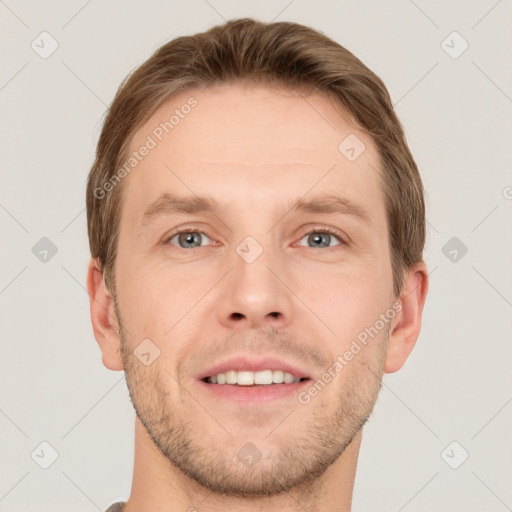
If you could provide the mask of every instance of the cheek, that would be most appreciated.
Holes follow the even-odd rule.
[[[370,268],[365,265],[352,265],[336,269],[333,265],[317,266],[314,272],[296,274],[295,279],[297,294],[319,318],[335,331],[337,336],[354,334],[353,329],[364,327],[369,323],[373,323],[386,308],[386,297],[392,282],[384,284],[379,278],[379,270],[377,266]]]
[[[392,305],[392,298],[390,294],[391,280],[378,280],[378,269],[376,265],[370,272],[367,266],[359,272],[330,272],[328,278],[322,279],[319,273],[314,280],[304,280],[301,295],[312,311],[319,317],[326,327],[319,324],[327,350],[331,355],[333,361],[340,360],[343,365],[339,380],[345,382],[353,373],[366,372],[369,367],[379,369],[386,346],[386,335],[389,322],[382,321],[381,317]],[[305,297],[310,297],[310,303]]]
[[[161,350],[168,350],[168,346],[178,349],[179,340],[183,338],[183,330],[193,321],[201,323],[197,316],[202,308],[196,306],[212,284],[212,278],[199,268],[174,265],[165,262],[139,260],[136,265],[135,258],[129,261],[119,260],[118,289],[120,313],[134,344],[139,339],[149,338],[155,342]]]

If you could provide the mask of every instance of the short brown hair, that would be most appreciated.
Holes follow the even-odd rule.
[[[291,89],[321,92],[331,97],[355,123],[375,141],[383,168],[381,184],[385,199],[393,277],[394,293],[398,297],[402,288],[404,272],[421,259],[425,242],[425,210],[423,185],[416,165],[407,144],[402,126],[395,113],[389,93],[380,78],[344,47],[314,29],[292,22],[266,23],[250,19],[238,19],[216,26],[205,32],[175,39],[162,46],[121,84],[106,116],[97,146],[96,157],[88,177],[86,197],[89,242],[92,257],[99,261],[108,288],[115,294],[115,265],[122,201],[122,181],[102,198],[96,192],[112,179],[125,157],[134,134],[166,100],[184,91],[220,83],[239,83],[247,81],[284,86]]]

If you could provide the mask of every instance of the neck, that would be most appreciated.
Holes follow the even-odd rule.
[[[162,455],[154,444],[138,417],[135,418],[135,450],[134,469],[131,493],[123,512],[169,512],[206,510],[213,512],[228,510],[250,512],[261,511],[270,512],[315,511],[328,510],[335,512],[350,512],[355,475],[362,436],[361,429],[356,435],[338,459],[321,475],[312,481],[299,486],[288,492],[267,497],[248,498],[215,494],[185,475]]]

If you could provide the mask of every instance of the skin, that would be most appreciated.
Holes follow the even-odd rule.
[[[362,430],[380,390],[383,373],[398,371],[409,356],[419,335],[428,282],[426,266],[422,261],[411,268],[404,278],[400,310],[307,405],[299,403],[296,396],[262,404],[239,404],[207,394],[196,380],[197,373],[235,354],[276,356],[306,370],[316,381],[350,345],[354,339],[395,304],[383,191],[380,187],[380,164],[374,141],[346,120],[326,96],[317,93],[304,96],[295,92],[258,85],[220,85],[181,94],[166,102],[135,135],[130,150],[140,147],[155,127],[193,96],[199,103],[125,178],[116,272],[117,304],[105,286],[98,261],[90,260],[88,286],[94,335],[102,351],[103,365],[114,371],[124,370],[137,417],[135,423],[135,458],[132,491],[124,511],[242,510],[247,511],[350,510]],[[214,196],[220,208],[202,213],[157,216],[149,225],[141,222],[144,211],[165,191],[181,196]],[[347,198],[368,211],[368,223],[348,214],[293,212],[291,208],[299,198],[310,199],[328,195]],[[360,157],[351,163],[337,148],[348,134],[355,134],[367,147]],[[247,236],[253,237],[264,250],[254,262],[248,264],[235,250]],[[144,365],[132,352],[144,339],[150,339],[161,352],[151,365]],[[244,465],[236,455],[250,441],[262,456],[252,468]],[[193,229],[198,247],[187,248],[184,238],[167,238],[180,226]],[[339,237],[318,234],[318,230],[327,227],[337,230]]]

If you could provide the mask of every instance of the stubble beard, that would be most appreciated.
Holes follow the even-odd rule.
[[[137,416],[160,453],[176,468],[203,487],[217,494],[253,498],[276,495],[289,492],[293,489],[312,485],[342,454],[369,419],[381,388],[386,345],[390,330],[384,333],[385,340],[376,340],[383,348],[373,360],[354,358],[344,370],[349,367],[350,374],[336,394],[337,400],[331,397],[328,407],[316,408],[314,413],[309,417],[299,438],[287,436],[285,421],[273,435],[273,444],[264,440],[266,432],[251,444],[261,453],[261,459],[252,466],[245,466],[236,455],[248,440],[235,440],[204,411],[205,419],[181,417],[177,399],[172,404],[172,398],[162,382],[172,378],[170,373],[162,368],[160,372],[153,370],[159,366],[144,366],[133,354],[133,346],[125,335],[117,306],[114,307],[120,328],[118,333],[121,341],[121,352],[129,395]],[[314,400],[328,399],[327,391],[323,390]],[[305,406],[297,403],[292,406],[302,413]],[[294,421],[292,411],[289,421]],[[224,426],[229,432],[229,425]]]

